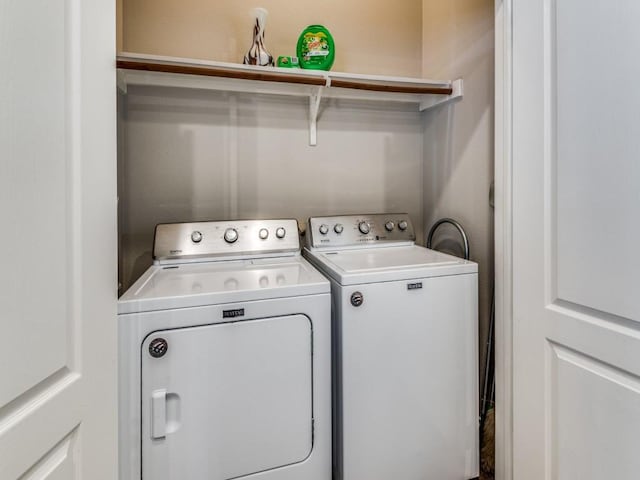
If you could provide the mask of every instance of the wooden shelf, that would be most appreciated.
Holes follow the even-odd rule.
[[[462,98],[462,80],[442,81],[414,78],[342,73],[338,72],[251,66],[238,64],[127,53],[117,55],[116,64],[118,71],[118,86],[125,94],[129,85],[164,86],[169,87],[207,89],[283,95],[304,96],[309,98],[310,110],[310,145],[316,145],[316,129],[319,106],[322,98],[345,98],[357,100],[413,103],[421,111]]]

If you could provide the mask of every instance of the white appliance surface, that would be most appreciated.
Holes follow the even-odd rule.
[[[388,246],[376,248],[347,249],[327,251],[321,250],[314,250],[311,260],[314,264],[316,259],[322,263],[323,271],[342,285],[388,281],[404,279],[472,273],[477,272],[477,264],[456,257],[415,245],[408,246]]]
[[[334,464],[335,480],[387,480],[393,478],[405,480],[467,480],[479,474],[478,399],[477,264],[411,244],[414,233],[405,214],[313,218],[310,222],[311,240],[303,252],[306,258],[331,279],[333,300],[334,398]],[[400,219],[408,222],[402,233],[396,229]],[[384,234],[387,224],[392,235]]]
[[[267,480],[331,480],[331,398],[330,283],[291,246],[298,243],[296,221],[238,221],[167,225],[156,229],[155,263],[119,300],[119,380],[120,480],[170,480],[180,478],[218,480],[241,478]],[[281,232],[295,232],[293,239]]]
[[[118,314],[207,305],[217,303],[225,303],[326,293],[328,288],[326,279],[303,258],[297,255],[287,257],[193,263],[151,266],[120,299],[118,305]]]

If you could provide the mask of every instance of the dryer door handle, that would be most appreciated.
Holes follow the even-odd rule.
[[[167,424],[166,419],[166,402],[167,392],[165,388],[160,390],[156,390],[152,392],[151,407],[152,424],[151,425],[151,435],[153,439],[158,439],[165,438],[167,433],[166,424]]]

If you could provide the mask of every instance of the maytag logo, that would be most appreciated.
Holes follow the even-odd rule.
[[[244,308],[240,308],[242,309],[227,310],[223,310],[223,318],[234,318],[238,317],[243,316],[245,315],[245,311]]]
[[[416,283],[411,283],[407,284],[407,289],[410,290],[422,289],[423,287],[423,286],[422,282],[418,282]]]

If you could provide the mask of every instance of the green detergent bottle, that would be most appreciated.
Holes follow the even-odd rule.
[[[334,62],[335,56],[335,46],[333,38],[329,31],[323,25],[311,25],[304,29],[298,40],[297,47],[297,54],[301,68],[305,69],[326,70],[330,70]]]

